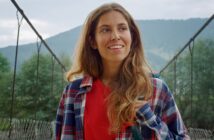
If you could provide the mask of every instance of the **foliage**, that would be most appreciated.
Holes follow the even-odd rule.
[[[44,120],[51,121],[55,119],[56,111],[62,91],[64,87],[65,83],[64,76],[64,72],[62,68],[52,56],[46,54],[42,54],[38,55],[36,52],[31,58],[27,60],[21,65],[21,69],[17,72],[16,76],[15,91],[13,110],[12,118],[15,118],[40,120]],[[7,118],[11,116],[11,108],[12,102],[11,98],[12,72],[10,68],[10,65],[7,59],[0,53],[0,109],[1,107],[0,116],[2,118]],[[67,55],[61,54],[61,62],[67,66],[70,65],[70,60]]]
[[[16,85],[17,89],[16,101],[15,110],[15,116],[18,118],[27,118],[41,120],[51,120],[55,119],[56,110],[58,105],[59,100],[63,87],[64,82],[63,77],[63,72],[61,68],[58,64],[51,56],[47,55],[40,54],[38,59],[38,54],[35,54],[28,60],[23,63],[20,72],[18,73]]]
[[[6,72],[8,72],[10,69],[8,60],[1,54],[3,53],[0,53],[0,71],[1,73]]]
[[[11,98],[10,94],[11,84],[10,78],[11,80],[11,75],[10,66],[8,61],[0,52],[0,106],[1,110],[0,113],[0,117],[4,117],[9,116],[10,111],[10,107],[8,103],[8,101],[9,103]]]
[[[191,52],[183,52],[183,54],[179,56],[174,64],[169,66],[167,70],[163,74],[163,76],[169,85],[170,88],[173,89],[174,95],[183,118],[188,127],[191,126],[191,127],[200,128],[213,129],[214,119],[213,121],[214,115],[214,84],[213,80],[214,78],[214,67],[213,63],[214,57],[214,41],[209,39],[204,40],[200,40],[196,42]],[[191,68],[191,59],[192,61],[192,71]],[[192,80],[190,79],[192,74]],[[190,86],[192,82],[192,87]],[[175,66],[176,63],[176,68]]]

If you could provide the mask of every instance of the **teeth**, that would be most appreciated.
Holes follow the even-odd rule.
[[[118,49],[123,47],[121,45],[118,45],[109,47],[111,49]]]

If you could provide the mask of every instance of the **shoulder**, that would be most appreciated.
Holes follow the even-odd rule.
[[[81,79],[77,79],[73,81],[68,83],[65,87],[63,92],[64,94],[72,92],[78,92],[80,90],[80,86],[82,81],[82,77]]]
[[[76,93],[76,92],[80,93],[84,93],[91,90],[91,89],[93,82],[93,78],[90,76],[86,75],[84,76],[74,80],[67,85],[64,90],[64,93]]]
[[[164,80],[160,78],[151,78],[152,82],[153,89],[154,88],[155,88],[159,90],[165,91],[165,92],[169,90],[168,86]]]
[[[165,99],[167,99],[172,98],[172,94],[168,86],[164,80],[160,78],[152,77],[151,80],[152,81],[153,93],[154,94],[156,98]]]

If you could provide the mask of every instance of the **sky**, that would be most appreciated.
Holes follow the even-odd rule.
[[[214,12],[214,0],[113,0],[115,1],[109,0],[16,0],[16,1],[25,14],[43,38],[47,38],[57,34],[71,29],[83,24],[87,16],[92,10],[105,3],[116,2],[120,4],[128,10],[135,20],[140,20],[163,19],[178,19],[201,18],[209,18]],[[11,0],[0,0],[0,48],[16,44],[17,30],[17,24],[16,9]],[[37,38],[35,34],[27,24],[24,19],[21,25],[20,35],[20,39],[19,43],[23,44],[31,42],[35,42]],[[20,19],[22,17],[18,14]]]

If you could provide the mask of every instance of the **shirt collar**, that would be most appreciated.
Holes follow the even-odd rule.
[[[86,74],[83,78],[82,83],[81,81],[80,88],[88,87],[87,88],[89,87],[90,89],[92,87],[93,79],[91,76],[87,75]]]

